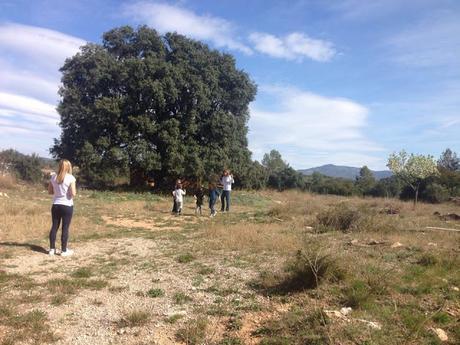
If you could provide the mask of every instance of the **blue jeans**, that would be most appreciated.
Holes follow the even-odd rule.
[[[230,207],[230,191],[227,191],[223,190],[221,196],[221,210],[223,213],[224,209],[228,212]]]

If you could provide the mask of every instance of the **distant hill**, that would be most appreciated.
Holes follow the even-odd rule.
[[[354,180],[356,176],[358,176],[361,168],[345,166],[339,166],[331,164],[321,166],[308,169],[302,169],[298,171],[305,175],[310,175],[316,172],[320,173],[327,176],[333,177],[337,177]],[[390,170],[386,170],[384,171],[372,171],[374,175],[377,180],[388,177],[393,176]]]

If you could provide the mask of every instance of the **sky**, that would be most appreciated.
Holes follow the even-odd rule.
[[[404,149],[409,152],[437,157],[447,148],[460,152],[460,1],[456,0],[250,0],[117,1],[113,0],[0,0],[0,149],[14,148],[22,152],[49,156],[49,149],[60,135],[59,118],[56,107],[59,101],[60,69],[67,57],[72,57],[86,42],[99,43],[104,32],[121,25],[147,25],[162,33],[174,31],[205,42],[212,48],[235,55],[238,69],[246,71],[258,86],[257,98],[250,104],[249,147],[255,159],[259,160],[272,149],[278,150],[290,165],[298,169],[308,168],[330,163],[360,167],[366,165],[373,169],[384,170],[390,153]]]

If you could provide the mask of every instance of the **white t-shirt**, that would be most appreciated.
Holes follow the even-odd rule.
[[[51,184],[52,184],[54,193],[53,198],[53,204],[63,205],[68,206],[73,206],[73,198],[71,193],[70,185],[77,180],[75,178],[72,174],[66,174],[66,175],[62,183],[60,184],[56,181],[57,177],[57,174],[53,173],[50,180]]]
[[[222,176],[221,181],[221,182],[223,186],[223,190],[226,191],[231,191],[232,187],[232,185],[234,182],[234,180],[232,176],[230,175],[226,175],[228,176]]]
[[[173,195],[175,199],[176,202],[178,202],[182,203],[183,201],[183,196],[186,195],[186,192],[181,189],[177,189],[173,191]]]

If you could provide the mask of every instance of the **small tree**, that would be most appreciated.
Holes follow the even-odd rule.
[[[438,168],[443,169],[450,171],[455,171],[460,170],[460,160],[457,156],[457,154],[448,148],[441,154],[441,155],[438,161],[437,160]]]
[[[371,193],[371,191],[375,185],[376,181],[374,176],[372,172],[367,166],[363,166],[360,170],[358,177],[357,175],[355,181],[356,186],[361,194],[363,195],[367,195]]]
[[[433,156],[416,155],[412,154],[408,155],[403,149],[401,152],[391,154],[388,159],[387,167],[399,178],[409,186],[411,187],[415,194],[414,201],[414,209],[418,201],[418,197],[420,186],[423,180],[427,178],[438,174],[436,163]]]

